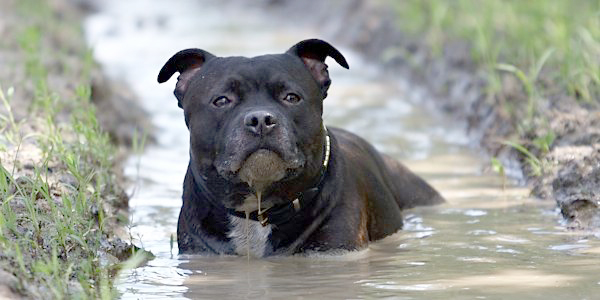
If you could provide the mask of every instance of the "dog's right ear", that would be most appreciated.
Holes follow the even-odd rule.
[[[182,107],[182,101],[191,79],[195,73],[199,71],[202,66],[205,62],[215,58],[214,55],[206,51],[199,49],[193,48],[191,49],[187,49],[180,51],[171,57],[165,64],[160,71],[158,77],[158,82],[160,83],[167,82],[175,72],[180,72],[174,93],[175,96],[178,100],[179,107]]]
[[[349,69],[348,63],[342,54],[338,50],[328,43],[322,40],[316,39],[307,39],[309,40],[304,40],[291,47],[286,53],[299,57],[311,73],[313,77],[320,86],[324,97],[327,97],[327,91],[331,83],[331,80],[329,76],[328,67],[325,63],[326,57],[331,57],[344,68]]]

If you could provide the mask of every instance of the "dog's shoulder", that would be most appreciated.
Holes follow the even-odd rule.
[[[366,215],[366,228],[368,232],[369,240],[377,240],[393,233],[401,229],[403,225],[401,211],[405,209],[420,205],[431,205],[440,203],[444,201],[438,192],[421,178],[412,172],[398,161],[386,155],[379,153],[372,145],[362,138],[346,130],[331,128],[330,130],[337,151],[332,154],[333,158],[340,162],[344,165],[345,187],[350,186],[355,187],[356,196],[346,195],[348,199],[362,198],[362,215]]]
[[[405,166],[395,159],[378,151],[368,142],[362,138],[346,130],[335,128],[329,129],[335,137],[339,150],[344,157],[351,170],[362,169],[363,172],[351,172],[363,176],[370,176],[367,181],[372,183],[372,188],[382,188],[393,194],[396,203],[400,209],[405,209],[425,205],[434,205],[444,202],[443,197],[431,186],[420,177],[411,171]]]

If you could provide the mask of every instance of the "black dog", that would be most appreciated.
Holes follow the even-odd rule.
[[[176,71],[180,73],[174,93],[185,116],[185,121],[190,133],[190,162],[184,182],[183,203],[178,222],[178,240],[180,253],[245,254],[249,252],[258,257],[340,249],[353,250],[364,248],[368,243],[394,233],[403,226],[401,210],[419,205],[430,205],[444,202],[443,198],[428,184],[392,158],[381,154],[360,137],[341,129],[325,128],[322,121],[323,102],[331,82],[324,60],[329,56],[346,69],[348,65],[343,55],[325,41],[313,39],[299,42],[283,54],[265,55],[252,58],[240,57],[217,57],[201,49],[185,49],[172,56],[161,70],[157,81],[166,82]],[[252,221],[245,223],[247,214]]]

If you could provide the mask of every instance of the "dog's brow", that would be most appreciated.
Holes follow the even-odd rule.
[[[228,79],[224,81],[224,83],[219,89],[223,92],[229,92],[233,93],[238,94],[241,92],[242,88],[242,79],[233,77]]]
[[[282,80],[272,80],[268,85],[269,88],[276,92],[279,92],[288,88],[288,84],[287,84]]]
[[[277,98],[281,96],[281,94],[291,89],[298,90],[293,88],[295,87],[291,85],[280,79],[275,79],[266,83],[266,88],[271,95],[275,98]]]

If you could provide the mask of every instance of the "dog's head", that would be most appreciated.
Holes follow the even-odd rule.
[[[322,123],[322,102],[331,83],[325,62],[326,57],[332,57],[343,67],[348,68],[347,62],[340,52],[325,41],[312,39],[299,42],[283,54],[265,55],[251,58],[241,57],[217,57],[202,49],[187,49],[179,52],[169,59],[159,73],[158,82],[165,82],[176,72],[180,72],[174,93],[180,106],[184,111],[185,121],[190,133],[190,152],[195,169],[222,185],[224,205],[234,208],[244,199],[235,196],[241,190],[277,194],[275,198],[285,199],[306,187],[319,172],[322,164],[325,133]]]

